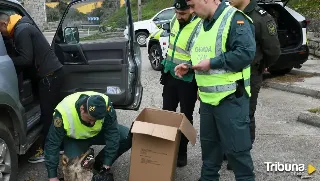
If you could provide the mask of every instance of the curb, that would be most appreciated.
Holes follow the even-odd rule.
[[[263,86],[275,89],[289,92],[303,95],[308,96],[315,98],[316,98],[320,99],[320,91],[316,90],[314,90],[302,87],[295,86],[288,84],[282,83],[278,83],[269,81],[265,81]]]
[[[318,127],[320,127],[320,115],[317,115],[317,114],[306,111],[302,111],[299,115],[297,121],[303,123],[313,126]]]
[[[292,69],[290,73],[297,74],[311,74],[315,76],[320,76],[320,72],[313,72],[309,71],[297,70],[293,69],[293,71]]]

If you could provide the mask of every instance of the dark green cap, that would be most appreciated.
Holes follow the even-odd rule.
[[[174,0],[174,5],[175,9],[180,10],[184,10],[189,9],[189,5],[188,7],[186,0]]]
[[[98,120],[101,119],[102,119],[106,116],[107,112],[107,109],[105,100],[102,96],[98,95],[93,95],[89,97],[88,96],[87,103],[87,110],[88,114]]]

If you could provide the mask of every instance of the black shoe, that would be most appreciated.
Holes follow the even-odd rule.
[[[229,163],[227,165],[227,170],[232,170],[232,169]]]
[[[104,167],[101,171],[93,176],[92,181],[114,181],[113,174],[109,171],[111,170],[106,170]]]
[[[184,155],[178,155],[177,166],[178,167],[183,167],[187,165],[187,154],[182,154]]]
[[[223,156],[223,160],[227,160],[227,158],[225,154]]]

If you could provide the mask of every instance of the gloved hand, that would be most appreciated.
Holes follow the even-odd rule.
[[[110,171],[110,169],[107,170],[107,169],[103,167],[99,173],[94,175],[92,178],[92,181],[114,181],[113,176],[113,175]]]

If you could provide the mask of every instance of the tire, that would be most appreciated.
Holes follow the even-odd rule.
[[[135,36],[136,40],[136,41],[139,45],[141,47],[145,47],[146,45],[146,41],[148,37],[148,33],[144,32],[137,32]]]
[[[290,73],[293,68],[285,68],[287,69],[273,70],[269,70],[269,72],[273,75],[284,75],[288,73]]]
[[[10,174],[8,174],[5,172],[1,172],[0,175],[0,180],[9,181],[15,181],[17,180],[18,168],[18,156],[16,152],[15,147],[14,141],[10,132],[6,126],[2,123],[0,122],[0,158],[4,157],[3,161],[1,158],[0,163],[1,164],[8,165],[10,169]],[[2,150],[8,150],[6,151],[1,151]]]
[[[163,69],[163,65],[161,63],[163,59],[162,55],[162,51],[160,45],[158,44],[153,44],[150,48],[149,59],[151,66],[154,70],[159,71]]]

